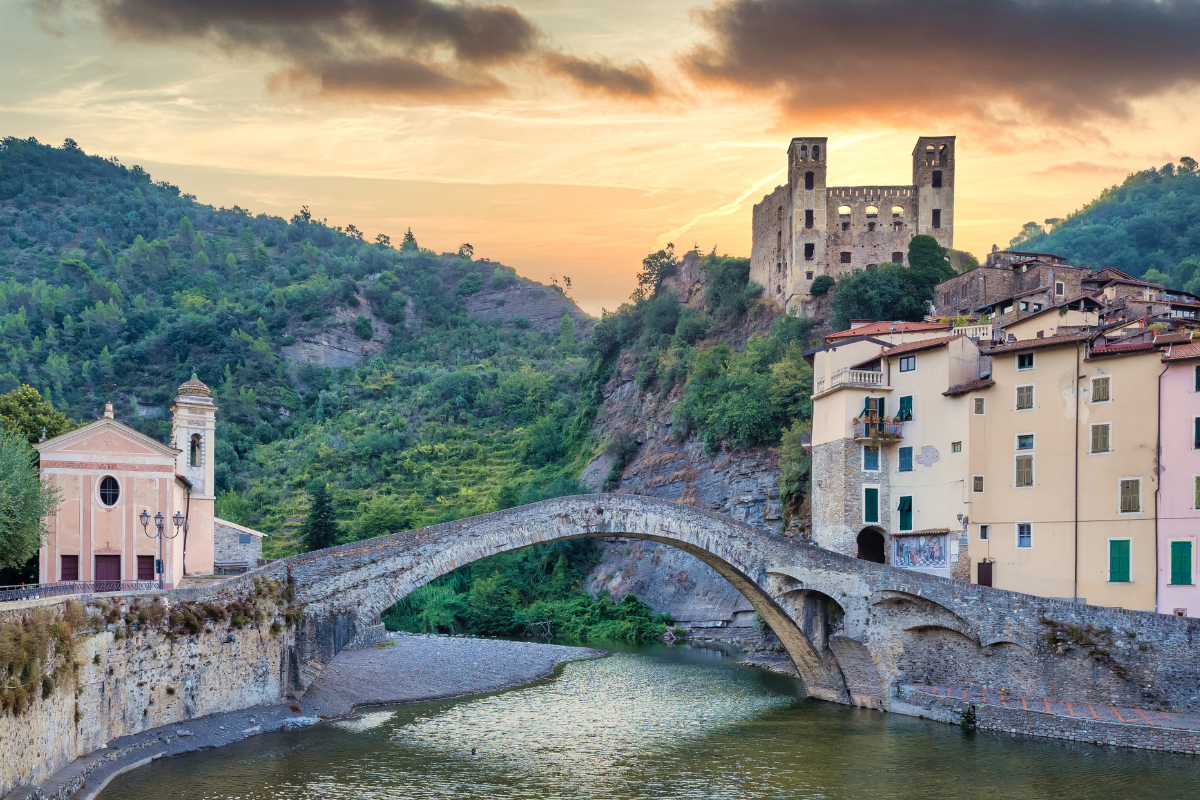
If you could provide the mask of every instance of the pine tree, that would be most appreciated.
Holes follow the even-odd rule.
[[[339,533],[334,506],[326,484],[318,483],[309,492],[310,503],[308,516],[300,528],[300,535],[306,551],[324,549],[336,545]]]
[[[402,242],[401,251],[406,252],[416,251],[419,248],[410,226],[407,230]]]

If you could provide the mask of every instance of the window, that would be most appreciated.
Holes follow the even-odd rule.
[[[983,415],[985,412],[985,398],[979,397],[974,398],[974,414],[979,415]]]
[[[1032,548],[1032,523],[1017,523],[1017,547],[1024,549]]]
[[[912,520],[912,496],[901,496],[898,507],[899,515],[899,530],[904,531],[910,531],[913,529]]]
[[[1016,410],[1027,410],[1033,408],[1033,401],[1034,387],[1030,385],[1028,386],[1018,386],[1016,389]]]
[[[905,356],[900,358],[899,372],[910,372],[915,370],[915,356]]]
[[[912,421],[912,396],[904,396],[900,398],[899,409],[895,418],[898,421]]]
[[[1107,376],[1092,379],[1092,396],[1091,401],[1094,403],[1103,402],[1107,402],[1111,400],[1111,378]]]
[[[932,209],[932,228],[937,229],[941,228],[941,209]]]
[[[120,489],[117,480],[111,476],[105,476],[101,481],[99,489],[99,495],[102,503],[106,506],[112,507],[118,502],[120,495]]]
[[[898,456],[898,471],[901,472],[913,471],[913,447],[899,447]]]
[[[1055,282],[1055,292],[1056,296],[1063,296],[1065,293],[1065,287],[1063,282]]]
[[[1194,476],[1194,509],[1200,509],[1200,476]]]
[[[1031,487],[1034,485],[1033,466],[1033,455],[1025,455],[1015,457],[1015,486],[1019,488]]]
[[[1200,449],[1200,416],[1194,419],[1194,449]]]
[[[246,533],[239,533],[239,544],[250,544],[252,541],[252,534]]]
[[[972,479],[972,489],[973,493],[984,493],[984,476],[980,475],[975,475]]]
[[[850,264],[852,259],[852,254],[848,251],[842,251],[840,254],[840,263],[845,264]]]
[[[79,555],[61,555],[60,581],[79,581],[79,570],[78,566],[79,560]]]
[[[812,157],[813,161],[818,161],[820,153],[820,148],[818,145],[814,145],[812,149]]]
[[[1111,448],[1110,437],[1110,423],[1096,424],[1091,426],[1091,447],[1090,452],[1094,454],[1110,452]]]
[[[951,453],[960,453],[962,450],[962,442],[961,441],[957,442],[951,442]]]
[[[879,447],[863,446],[863,469],[866,471],[879,471]]]
[[[813,260],[815,253],[815,244],[811,243],[806,243],[804,246],[804,256],[805,260]]]
[[[866,397],[864,401],[863,418],[873,415],[880,417],[884,416],[885,407],[885,398]]]
[[[863,519],[865,523],[878,523],[879,519],[879,507],[878,509],[879,489],[876,487],[864,487],[863,500]]]
[[[894,251],[891,258],[892,263],[903,264],[904,255],[901,251]]]
[[[1033,311],[1037,312],[1042,310],[1042,304],[1040,303],[1034,303],[1032,307]],[[1041,338],[1040,335],[1040,331],[1039,334],[1039,338]]]
[[[932,179],[931,184],[932,188],[942,188],[942,171],[938,170],[932,171]]]
[[[1195,366],[1195,375],[1194,388],[1196,392],[1200,392],[1200,366]]]
[[[813,190],[814,186],[814,172],[808,170],[805,174],[804,182],[806,190]]]
[[[808,145],[801,145],[799,149],[799,160],[802,162],[807,161],[808,155]]]
[[[979,536],[980,540],[988,540],[990,537],[990,525],[979,525]]]
[[[808,271],[805,273],[806,279],[806,280],[811,281],[813,280],[814,274],[812,271]]]
[[[811,208],[805,211],[805,228],[810,229],[814,228],[815,224],[814,212]]]
[[[1034,434],[1021,434],[1017,436],[1016,449],[1019,450],[1030,450],[1034,449]]]
[[[1022,353],[1017,355],[1017,370],[1026,370],[1034,368],[1034,353]]]
[[[1029,302],[1021,301],[1018,308],[1022,311],[1029,311]]]
[[[782,231],[777,231],[777,250],[782,250]]]
[[[1192,541],[1171,541],[1170,546],[1171,572],[1170,584],[1175,585],[1192,585]]]
[[[201,440],[200,434],[193,434],[189,440],[189,466],[194,467],[200,466]]]
[[[1120,479],[1120,513],[1141,513],[1141,482],[1140,478]]]
[[[1109,582],[1130,582],[1130,539],[1109,539]]]

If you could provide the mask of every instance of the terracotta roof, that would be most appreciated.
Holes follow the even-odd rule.
[[[886,347],[881,351],[881,356],[890,357],[932,348],[940,347],[955,339],[962,338],[964,334],[957,334],[949,336],[916,341],[897,345],[890,347]]]
[[[1196,359],[1200,358],[1200,341],[1188,344],[1172,345],[1163,357],[1163,361],[1170,361]]]
[[[977,380],[957,385],[952,387],[942,394],[945,396],[956,396],[978,390],[989,388],[996,383],[990,378],[982,378]]]
[[[1096,344],[1092,347],[1088,356],[1089,360],[1124,355],[1132,353],[1155,351],[1158,346],[1152,341],[1150,342],[1115,343]]]
[[[1021,340],[1016,342],[1008,342],[983,349],[984,355],[1001,354],[1077,342],[1086,340],[1095,335],[1094,331],[1089,333],[1057,335],[1036,339]]]
[[[1157,335],[1153,341],[1157,344],[1165,344],[1188,343],[1192,341],[1191,331],[1187,330],[1174,332]]]
[[[893,333],[904,333],[946,330],[951,330],[951,323],[934,323],[898,321],[894,322],[885,320],[871,323],[859,327],[830,334],[825,337],[825,341],[856,336],[866,336]]]
[[[209,387],[198,379],[197,375],[193,373],[190,379],[178,387],[177,391],[178,395],[192,395],[197,396],[212,397],[212,393]]]

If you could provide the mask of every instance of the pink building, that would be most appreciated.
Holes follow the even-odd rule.
[[[1197,556],[1200,534],[1200,341],[1171,344],[1164,352],[1160,391],[1161,405],[1159,428],[1160,443],[1158,517],[1158,589],[1157,610],[1161,613],[1200,617],[1200,589],[1197,585]]]

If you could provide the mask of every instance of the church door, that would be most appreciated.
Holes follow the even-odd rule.
[[[96,591],[119,591],[121,580],[121,557],[117,555],[96,555],[95,560],[95,571]]]

